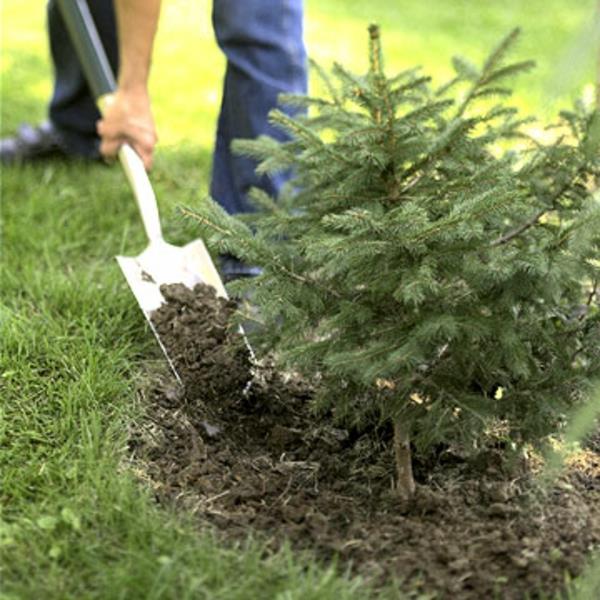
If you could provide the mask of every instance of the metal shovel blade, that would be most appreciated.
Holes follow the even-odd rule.
[[[151,243],[142,253],[134,257],[118,256],[116,258],[129,286],[145,316],[174,374],[181,383],[180,377],[152,322],[152,313],[165,303],[165,299],[160,290],[160,285],[180,283],[192,289],[199,283],[209,284],[215,288],[217,295],[227,298],[227,293],[211,258],[202,240],[196,240],[182,247],[175,246],[164,241],[160,240]]]

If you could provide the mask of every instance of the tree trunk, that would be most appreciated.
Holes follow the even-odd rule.
[[[409,434],[399,421],[394,421],[394,447],[397,476],[397,491],[399,496],[402,501],[407,501],[411,499],[415,491],[415,485],[412,468],[412,461]]]

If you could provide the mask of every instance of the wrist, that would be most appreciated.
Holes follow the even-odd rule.
[[[118,78],[118,84],[117,91],[128,95],[137,96],[148,96],[148,90],[147,79],[136,76],[129,77],[125,74],[124,74]]]
[[[117,89],[115,93],[120,96],[125,97],[132,99],[144,99],[149,97],[149,93],[147,87],[141,86],[123,85],[119,83]]]
[[[134,85],[135,86],[126,85],[122,86],[120,82],[115,93],[115,98],[119,100],[125,106],[142,108],[150,106],[150,99],[147,87]]]

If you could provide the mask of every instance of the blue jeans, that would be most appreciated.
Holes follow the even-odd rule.
[[[277,105],[277,98],[280,93],[305,93],[307,84],[306,55],[303,40],[303,0],[213,0],[213,23],[216,39],[227,60],[222,103],[218,121],[211,182],[211,195],[231,214],[252,210],[246,198],[248,189],[256,185],[275,196],[288,176],[284,175],[258,178],[254,171],[257,163],[249,159],[232,155],[230,150],[231,140],[238,138],[253,138],[264,133],[284,141],[285,135],[268,124],[267,113]],[[51,54],[55,70],[55,85],[48,116],[73,154],[90,157],[98,156],[98,140],[94,127],[99,115],[88,89],[58,9],[52,0],[48,3],[48,20]],[[118,48],[112,0],[90,0],[88,3],[113,70],[118,71]]]

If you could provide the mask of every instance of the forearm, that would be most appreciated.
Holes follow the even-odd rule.
[[[149,74],[152,55],[153,43],[157,28],[160,11],[161,0],[115,0],[119,41],[120,63],[118,82],[119,89],[123,91],[136,91],[147,88]]]
[[[154,38],[156,33],[160,9],[161,0],[115,0],[115,4],[119,42],[120,66],[116,92],[107,98],[103,111],[103,117],[97,124],[97,131],[102,139],[100,149],[102,154],[109,157],[116,156],[121,146],[126,143],[131,145],[141,158],[147,170],[152,164],[154,147],[157,140],[148,91],[148,83]]]

